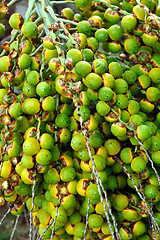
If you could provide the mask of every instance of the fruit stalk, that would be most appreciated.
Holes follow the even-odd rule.
[[[32,188],[32,205],[31,209],[29,213],[29,225],[30,223],[29,230],[29,240],[32,240],[33,224],[33,220],[32,222],[33,217],[32,219],[32,213],[34,206],[35,191],[36,182],[34,178]]]
[[[135,134],[134,138],[138,141],[139,145],[141,145],[148,158],[151,163],[152,168],[154,171],[157,177],[159,184],[160,187],[160,178],[158,173],[155,167],[154,166],[153,162],[147,151],[144,147],[143,143],[141,143],[141,142],[137,137]]]
[[[11,209],[9,208],[2,218],[0,222],[0,226],[1,226],[3,222],[9,213],[10,213]]]
[[[58,213],[58,207],[56,207],[56,211],[55,216],[53,223],[52,231],[51,236],[51,240],[53,239],[55,230],[55,224],[57,219]]]
[[[109,228],[111,232],[112,238],[115,239],[114,233],[112,229],[111,224],[108,213],[106,210],[106,205],[105,205],[101,191],[101,186],[105,196],[105,198],[109,212],[112,218],[116,233],[117,237],[117,239],[119,239],[121,240],[119,233],[118,234],[117,224],[113,215],[112,212],[111,208],[110,208],[108,200],[106,191],[104,190],[103,185],[101,181],[101,180],[98,175],[98,170],[97,172],[96,167],[93,159],[92,156],[89,144],[89,141],[86,135],[87,131],[83,125],[83,120],[81,114],[79,112],[78,100],[75,97],[74,99],[74,103],[76,107],[80,117],[80,123],[81,129],[86,140],[86,145],[90,159],[92,163],[93,168],[92,171],[95,177],[96,183],[98,188],[99,196],[100,194],[100,199],[103,204],[105,216],[106,216],[108,224],[109,224]]]
[[[155,220],[155,219],[150,210],[145,200],[145,199],[138,189],[138,188],[135,183],[134,179],[132,178],[130,173],[129,173],[127,169],[120,159],[117,159],[117,160],[121,165],[128,177],[132,182],[133,185],[137,193],[140,198],[144,203],[146,208],[147,208],[147,210],[152,222],[153,222],[155,228],[159,233],[160,231],[159,227],[158,225]]]
[[[14,235],[17,227],[20,216],[19,214],[18,216],[16,216],[15,224],[14,225],[11,235],[10,240],[13,240]]]

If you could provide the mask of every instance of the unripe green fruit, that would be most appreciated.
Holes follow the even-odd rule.
[[[113,139],[110,139],[106,141],[104,145],[106,148],[109,155],[115,155],[119,152],[121,148],[120,144],[117,140]]]
[[[12,103],[14,104],[10,105],[9,110],[10,111],[8,111],[10,115],[12,118],[16,118],[20,116],[22,113],[22,107],[20,103]]]
[[[132,160],[131,165],[131,167],[136,173],[140,173],[145,170],[146,166],[146,161],[141,157],[136,157]]]
[[[19,181],[17,186],[15,186],[15,190],[18,195],[22,196],[26,196],[30,193],[31,189],[31,187],[30,186],[25,184],[21,179],[20,181]]]
[[[125,148],[123,148],[120,153],[120,157],[123,162],[128,164],[129,163],[133,160],[133,156],[134,156],[131,148],[127,147]]]
[[[109,42],[108,45],[108,50],[113,53],[117,53],[120,52],[121,48],[121,44],[119,42],[111,41],[113,42]]]
[[[146,230],[146,226],[142,221],[138,221],[134,224],[133,228],[132,232],[133,230],[133,235],[138,237],[139,236],[143,235],[146,231],[147,229]]]
[[[29,67],[31,64],[31,58],[28,54],[24,53],[21,55],[20,55],[17,61],[17,63],[20,69],[24,70],[25,69],[29,68]]]
[[[11,65],[11,59],[7,56],[2,56],[4,57],[0,57],[0,71],[3,72],[9,72],[11,68],[12,63]]]
[[[103,219],[100,215],[96,214],[91,214],[88,219],[89,225],[91,228],[98,228],[102,226],[103,224]]]
[[[138,138],[142,141],[143,141],[151,137],[151,132],[150,128],[146,125],[141,125],[137,127],[136,134]]]
[[[11,173],[12,167],[12,163],[10,161],[6,161],[4,162],[3,163],[1,169],[1,173],[0,173],[2,178],[8,178]]]
[[[107,177],[106,186],[107,189],[112,191],[116,189],[117,187],[118,189],[118,185],[117,178],[113,175],[111,175]]]
[[[108,32],[105,28],[102,28],[98,29],[95,33],[95,38],[100,42],[104,42],[108,40]]]
[[[93,160],[96,167],[98,171],[102,171],[106,166],[106,161],[101,155],[97,154],[95,155],[93,155]],[[90,159],[89,164],[90,168],[93,169],[93,166],[91,161]]]
[[[123,210],[122,213],[123,216],[126,220],[131,221],[136,221],[138,216],[138,212],[134,209],[130,208],[127,208]]]
[[[76,172],[74,168],[68,166],[63,168],[62,169],[60,172],[60,177],[62,181],[67,182],[72,181],[76,176]]]
[[[144,9],[142,8],[138,5],[137,5],[135,6],[134,6],[132,10],[134,14],[136,17],[137,18],[142,21],[145,19],[145,14],[146,14]]]
[[[43,176],[45,181],[45,182],[53,184],[55,184],[59,182],[60,182],[60,178],[59,173],[55,168],[50,168],[46,173],[45,172]]]
[[[108,67],[109,67],[109,72],[114,78],[118,78],[121,77],[121,76],[123,72],[122,68],[120,64],[121,63],[115,62],[111,62]]]
[[[160,98],[160,90],[158,88],[154,87],[149,87],[146,92],[146,95],[147,99],[151,102],[155,102],[159,100]]]
[[[46,82],[41,82],[37,84],[36,89],[36,93],[41,97],[45,97],[49,95],[50,93],[50,87],[48,83]]]
[[[119,122],[115,122],[117,123],[113,123],[111,126],[111,131],[113,135],[117,137],[121,137],[125,135],[126,135],[127,131],[126,126]]]
[[[153,83],[160,83],[160,68],[152,68],[149,72],[149,76],[151,79]]]
[[[45,149],[40,149],[40,150],[36,155],[36,162],[41,165],[47,165],[51,162],[52,158],[52,154],[49,150]]]
[[[75,66],[75,71],[78,76],[82,77],[86,77],[91,71],[91,66],[88,62],[84,61],[79,61]]]
[[[75,224],[73,229],[74,235],[75,237],[82,238],[84,237],[85,225],[85,223],[81,222],[79,222]]]
[[[36,37],[38,33],[38,28],[35,22],[31,22],[27,21],[29,22],[25,22],[22,26],[21,30],[24,36],[28,38],[36,38]]]
[[[158,36],[155,34],[150,32],[148,33],[143,33],[142,38],[143,41],[145,45],[152,47],[154,47],[152,46],[156,44],[158,40]]]
[[[88,21],[84,20],[80,22],[79,22],[77,26],[77,29],[79,33],[83,33],[84,34],[88,37],[90,35],[91,31],[91,25]]]
[[[117,211],[121,211],[127,207],[129,203],[128,198],[127,199],[126,195],[122,194],[118,194],[114,197],[113,202],[113,206]]]
[[[9,22],[10,26],[14,29],[20,30],[23,23],[23,19],[21,15],[18,13],[14,13],[14,15],[13,13],[9,19]]]
[[[88,20],[91,25],[93,28],[97,28],[101,29],[102,27],[102,18],[100,16],[96,15],[92,15]]]
[[[83,56],[81,51],[77,49],[70,49],[67,53],[66,57],[69,58],[73,59],[72,60],[72,65],[74,66],[80,61],[82,61]]]
[[[151,184],[147,184],[149,185],[146,185],[144,189],[144,193],[147,198],[152,199],[156,197],[158,193],[158,191],[157,187]]]
[[[124,45],[125,51],[130,54],[132,54],[136,52],[137,52],[137,51],[139,47],[139,41],[138,43],[137,39],[133,38],[129,38],[125,40]]]
[[[24,183],[28,185],[34,184],[33,183],[33,179],[32,170],[31,170],[24,168],[21,173],[21,178]]]
[[[80,121],[80,115],[82,117],[83,121],[89,120],[88,119],[90,116],[90,110],[85,106],[80,106],[79,108],[79,112],[77,108],[75,109],[73,114],[74,118],[78,121]]]
[[[88,48],[83,48],[85,49],[82,49],[83,60],[89,62],[93,61],[93,51],[92,50]]]
[[[119,229],[119,233],[122,240],[128,240],[132,239],[133,235],[131,234],[129,229],[124,227],[122,227]]]
[[[89,137],[89,145],[94,148],[98,148],[102,146],[103,140],[102,136],[103,135],[99,134],[99,130],[98,132],[94,131]]]
[[[87,188],[86,191],[86,195],[89,199],[93,199],[94,200],[99,199],[99,194],[97,185],[93,183],[94,184],[90,184]]]
[[[33,115],[37,114],[40,110],[40,105],[39,101],[35,98],[29,98],[27,99],[26,99],[22,105],[22,108],[23,112],[24,112],[29,115]]]
[[[109,27],[108,32],[109,37],[114,41],[118,41],[122,38],[123,34],[123,30],[118,24],[114,24],[116,25],[111,25],[113,26]]]
[[[95,59],[92,63],[92,68],[94,72],[100,75],[104,74],[106,72],[107,68],[107,61],[106,61],[103,59]]]
[[[29,84],[33,85],[37,85],[37,84],[40,80],[40,76],[38,72],[36,71],[30,71],[27,75],[27,79],[26,79]]]
[[[52,136],[51,135],[47,133],[43,133],[41,136],[39,142],[40,140],[40,144],[41,148],[48,149],[49,150],[53,149],[54,144],[54,140]]]
[[[61,12],[61,13],[63,17],[64,18],[69,20],[73,20],[74,15],[74,11],[70,8],[63,8]]]
[[[97,51],[99,47],[99,43],[97,39],[93,37],[89,37],[88,39],[87,37],[87,47],[89,48],[94,52],[96,52]]]
[[[10,143],[7,148],[7,153],[9,156],[9,157],[13,158],[19,156],[21,149],[20,143],[18,142],[13,141],[13,142]]]
[[[40,148],[40,146],[38,142],[35,138],[31,137],[27,139],[26,139],[23,144],[23,151],[28,155],[34,155],[39,152]]]
[[[94,73],[89,73],[83,81],[85,86],[86,86],[90,89],[96,90],[97,89],[101,86],[102,82],[102,79],[98,74]]]
[[[137,19],[132,15],[127,15],[123,17],[121,21],[121,24],[124,30],[129,31],[129,32],[135,29],[137,23]]]
[[[86,11],[90,9],[92,4],[92,0],[84,0],[78,1],[80,0],[75,0],[76,8],[82,10],[82,11]]]
[[[72,194],[70,194],[68,195],[63,197],[62,200],[61,206],[66,210],[73,208],[75,208],[77,203],[76,197]]]
[[[72,137],[71,143],[71,147],[76,151],[80,151],[84,149],[86,145],[86,141],[83,135],[77,134],[76,135]]]

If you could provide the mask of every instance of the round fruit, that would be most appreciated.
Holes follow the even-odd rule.
[[[24,36],[28,38],[36,38],[36,37],[38,33],[38,28],[35,22],[27,21],[29,22],[25,22],[22,26],[21,30]]]
[[[40,148],[40,144],[39,143],[35,138],[31,137],[27,139],[26,139],[23,144],[23,152],[24,150],[25,154],[30,155],[34,155],[39,152]]]

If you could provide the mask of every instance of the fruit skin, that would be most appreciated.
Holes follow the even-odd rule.
[[[134,225],[132,231],[133,231],[133,235],[138,237],[142,235],[146,232],[146,225],[142,222],[144,221],[137,221]]]
[[[34,155],[39,152],[40,148],[40,146],[38,142],[35,138],[31,137],[27,139],[26,139],[23,144],[23,151],[28,155]]]
[[[27,99],[23,102],[22,107],[23,112],[29,115],[33,115],[37,114],[40,110],[40,105],[39,101],[35,98],[29,98]]]
[[[25,37],[30,38],[34,38],[36,37],[38,32],[38,28],[36,24],[37,23],[31,22],[25,22],[22,26],[21,30]]]
[[[12,165],[10,161],[7,161],[3,162],[1,169],[0,175],[2,176],[0,177],[7,178],[8,178],[11,173],[12,167]]]
[[[137,23],[137,19],[132,15],[126,15],[128,16],[124,16],[121,21],[121,24],[122,26],[125,30],[130,32],[131,31],[134,29]]]
[[[20,30],[23,23],[23,19],[21,15],[19,13],[15,13],[13,14],[12,14],[9,20],[9,22],[10,26],[14,29]]]
[[[121,211],[127,207],[129,203],[128,198],[123,194],[118,194],[114,197],[113,202],[113,206],[117,211]]]
[[[11,59],[7,56],[2,56],[4,57],[0,57],[0,71],[3,72],[9,72],[11,68],[12,64],[11,63]]]

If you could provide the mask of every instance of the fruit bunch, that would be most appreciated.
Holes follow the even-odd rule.
[[[160,46],[159,33],[160,23],[159,2],[151,0],[131,1],[121,0],[101,1],[81,0],[69,1],[75,8],[64,7],[59,15],[54,13],[55,4],[64,4],[66,1],[41,1],[29,0],[28,9],[24,18],[18,13],[13,13],[8,21],[12,29],[10,42],[2,43],[3,50],[0,56],[0,127],[1,131],[0,190],[0,206],[6,201],[10,203],[10,212],[14,215],[20,215],[26,207],[32,216],[30,220],[39,230],[39,235],[44,239],[71,239],[75,240],[86,239],[122,240],[135,239],[141,240],[160,239],[160,193],[159,189],[160,181],[159,171],[160,161],[160,114],[159,110],[160,94]],[[29,237],[32,239],[32,223]]]

